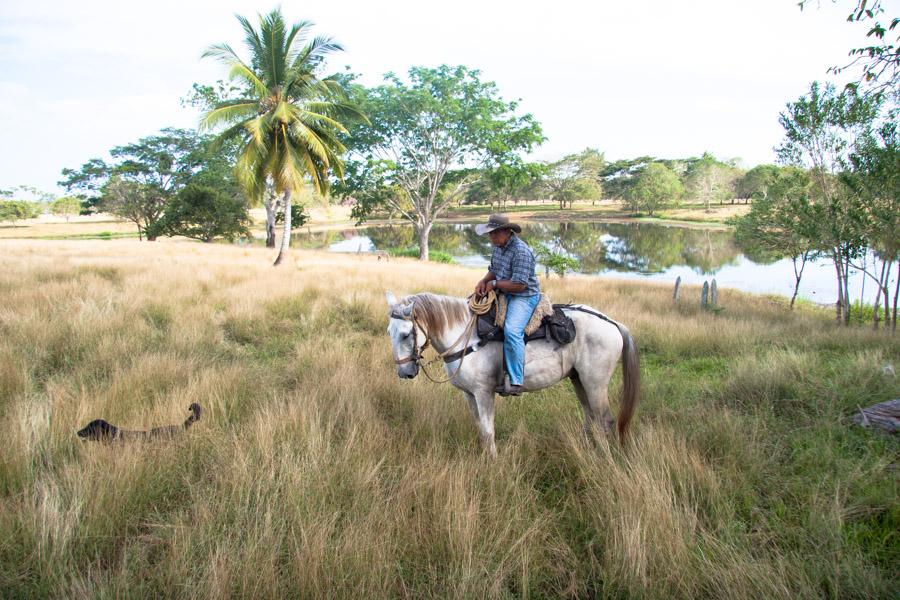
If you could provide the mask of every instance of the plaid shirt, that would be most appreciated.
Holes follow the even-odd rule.
[[[531,296],[540,293],[540,285],[535,273],[535,255],[529,246],[513,233],[504,247],[494,247],[489,271],[499,280],[510,280],[527,285],[526,289],[519,293],[510,295]]]

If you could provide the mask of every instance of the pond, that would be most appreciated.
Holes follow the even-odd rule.
[[[673,283],[679,275],[683,283],[700,285],[714,277],[719,287],[728,287],[750,292],[791,296],[793,289],[793,268],[790,259],[770,261],[750,255],[738,246],[731,231],[724,231],[640,223],[582,222],[537,222],[523,224],[522,238],[532,246],[542,242],[556,251],[578,259],[581,273],[609,277],[648,280]],[[411,225],[387,225],[295,234],[293,238],[297,246],[349,253],[377,251],[418,245]],[[491,249],[488,239],[475,233],[473,224],[435,224],[430,237],[430,249],[449,253],[457,264],[483,269],[489,264]],[[834,303],[837,298],[834,268],[829,258],[823,258],[806,265],[799,296],[818,303]],[[854,272],[851,276],[851,299],[855,302],[863,291],[867,302],[874,302],[875,287],[871,280],[862,285],[863,274]]]

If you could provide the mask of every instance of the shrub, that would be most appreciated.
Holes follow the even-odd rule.
[[[419,248],[414,246],[403,248],[388,248],[387,251],[390,256],[401,257],[418,258],[420,254]],[[445,263],[448,264],[453,263],[452,255],[446,252],[434,250],[429,250],[429,260],[433,262]]]
[[[164,235],[183,236],[209,243],[216,238],[222,238],[231,241],[239,237],[249,237],[250,220],[246,201],[242,198],[229,195],[209,186],[191,184],[179,192],[167,205],[163,217],[148,228],[148,236]]]
[[[33,218],[37,217],[41,209],[38,204],[31,202],[15,200],[9,201],[0,201],[0,222],[5,221],[13,222],[13,226],[19,220]]]
[[[546,275],[548,278],[551,271],[555,273],[560,277],[564,277],[566,271],[577,271],[580,267],[580,262],[578,259],[556,252],[543,243],[539,243],[536,247],[536,256],[538,261],[544,266]]]

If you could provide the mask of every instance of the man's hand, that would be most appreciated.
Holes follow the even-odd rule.
[[[480,297],[485,295],[488,288],[488,282],[483,279],[476,284],[475,288],[475,292],[476,296]]]

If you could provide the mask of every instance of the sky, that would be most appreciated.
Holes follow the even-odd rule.
[[[865,27],[845,22],[854,0],[812,2],[802,13],[795,0],[732,0],[556,1],[456,0],[452,2],[344,0],[334,2],[282,4],[287,21],[314,21],[314,32],[335,37],[346,49],[328,63],[329,72],[350,67],[367,86],[379,84],[385,72],[405,73],[410,66],[464,65],[481,70],[483,79],[496,82],[503,98],[517,101],[542,124],[547,141],[530,155],[533,160],[551,160],[593,146],[611,160],[646,155],[668,158],[698,156],[707,150],[722,159],[740,158],[745,167],[774,161],[773,147],[783,138],[778,118],[786,103],[803,96],[812,81],[836,81],[826,68],[846,61],[849,49],[864,44]],[[246,0],[157,0],[151,3],[114,0],[0,0],[0,189],[26,184],[56,194],[62,168],[77,168],[92,157],[108,159],[108,150],[170,127],[197,127],[199,113],[180,104],[194,82],[212,83],[227,76],[222,65],[200,55],[209,45],[229,41],[241,54],[242,35],[235,13],[254,19],[279,4]],[[885,0],[888,14],[896,14],[900,0]]]

